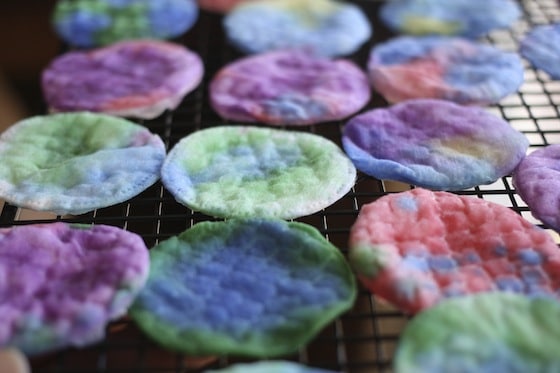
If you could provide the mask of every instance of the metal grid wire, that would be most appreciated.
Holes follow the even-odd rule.
[[[389,372],[399,335],[408,318],[393,308],[378,302],[361,287],[357,301],[352,309],[329,325],[310,343],[294,355],[283,358],[322,368],[347,372]],[[35,372],[197,372],[210,368],[220,368],[235,362],[251,360],[233,357],[193,358],[162,349],[145,337],[127,317],[108,325],[106,339],[91,347],[80,349],[69,349],[30,360]],[[159,182],[131,201],[75,217],[63,217],[20,209],[0,202],[0,227],[58,220],[73,222],[107,224],[120,227],[140,234],[149,247],[200,222],[212,218],[193,211],[177,203]],[[210,80],[218,69],[242,55],[226,42],[221,26],[221,15],[202,12],[196,26],[182,38],[175,40],[198,52],[205,62],[206,71],[204,80],[197,90],[187,96],[179,108],[158,118],[140,123],[161,136],[169,149],[183,137],[199,129],[227,123],[216,115],[209,106],[207,89]],[[513,127],[525,134],[530,141],[530,150],[560,141],[560,82],[552,81],[545,73],[535,70],[526,63],[525,82],[519,91],[488,109],[509,121]],[[359,174],[357,182],[350,193],[330,207],[318,213],[297,220],[315,226],[335,245],[346,253],[349,230],[363,204],[371,202],[385,194],[410,189],[410,185],[394,182],[381,181]],[[484,41],[506,50],[516,51],[520,40],[532,26],[560,21],[560,8],[557,0],[523,0],[524,17],[511,29],[492,32]],[[510,177],[505,177],[492,184],[473,188],[460,193],[496,202],[509,207],[536,224],[543,225],[533,218],[524,202],[516,195]],[[365,10],[375,28],[372,40],[351,57],[361,66],[365,67],[369,50],[375,44],[392,36],[376,18],[381,1],[353,1]],[[329,138],[340,145],[340,135],[344,121],[289,129],[314,133]],[[375,94],[366,109],[386,106],[386,102]]]

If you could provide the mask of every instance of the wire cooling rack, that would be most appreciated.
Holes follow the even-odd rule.
[[[321,368],[347,372],[390,372],[394,352],[398,342],[399,334],[408,321],[405,316],[393,308],[378,302],[361,287],[356,304],[352,309],[329,325],[315,338],[296,354],[282,358]],[[87,348],[66,350],[30,360],[34,372],[199,372],[205,369],[224,367],[233,363],[251,360],[224,356],[195,358],[162,349],[145,337],[130,320],[125,317],[108,325],[107,336],[102,342]],[[26,210],[0,202],[0,227],[58,220],[71,222],[109,224],[141,234],[149,247],[202,221],[213,219],[178,204],[159,182],[129,202],[74,217],[63,217]],[[156,119],[140,123],[161,136],[169,149],[181,138],[199,129],[227,123],[214,113],[208,104],[208,83],[218,69],[242,55],[226,43],[221,24],[221,15],[202,12],[196,26],[178,41],[200,54],[205,63],[206,74],[203,83],[192,93],[188,95],[179,108]],[[560,143],[560,82],[553,81],[544,73],[534,69],[525,63],[525,82],[519,91],[487,109],[509,121],[513,127],[525,134],[530,142],[530,150],[550,144]],[[356,184],[350,193],[330,207],[318,213],[297,220],[315,226],[335,245],[346,253],[349,230],[363,204],[371,202],[385,194],[410,189],[409,185],[378,180],[359,174]],[[516,51],[520,40],[532,26],[560,21],[560,8],[557,0],[523,0],[524,16],[512,29],[492,32],[484,41],[509,51]],[[459,192],[506,205],[534,223],[542,226],[541,222],[533,218],[524,202],[516,195],[510,177],[505,177],[490,185],[477,187]],[[368,52],[373,45],[392,36],[377,19],[377,12],[382,1],[353,1],[364,9],[375,28],[374,38],[350,58],[365,68]],[[311,132],[328,138],[339,144],[343,121],[300,127],[294,130]],[[375,93],[366,110],[372,108],[386,106],[386,102]],[[558,237],[549,229],[558,242]]]

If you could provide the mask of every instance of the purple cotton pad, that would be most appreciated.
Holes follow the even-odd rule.
[[[186,95],[200,83],[203,75],[203,65],[198,55],[182,46],[168,42],[152,40],[134,40],[117,43],[107,47],[89,51],[76,51],[67,53],[57,58],[42,72],[42,87],[46,101],[52,111],[84,111],[101,112],[113,115],[150,119],[158,116],[168,109],[175,109]]]
[[[210,97],[213,108],[224,118],[241,121],[256,122],[278,125],[299,125],[338,120],[353,114],[359,110],[370,100],[370,89],[367,75],[352,62],[344,60],[332,60],[313,56],[302,51],[291,50],[271,52],[245,58],[228,65],[219,71],[212,81],[210,87]]]
[[[151,264],[149,279],[130,310],[131,316],[146,333],[165,347],[194,355],[231,354],[259,357],[270,357],[294,353],[336,317],[353,305],[356,295],[356,282],[343,255],[314,228],[305,224],[274,219],[259,219],[239,220],[231,219],[224,222],[200,222],[179,235],[162,242],[150,250]]]
[[[0,347],[17,347],[30,356],[70,346],[83,346],[94,343],[103,338],[107,323],[123,315],[147,279],[149,267],[149,252],[140,236],[115,227],[100,225],[88,226],[59,223],[20,226],[0,229],[0,319]]]
[[[496,103],[504,97],[516,91],[523,82],[523,66],[521,60],[517,54],[504,52],[492,46],[474,42],[466,39],[447,37],[399,37],[377,45],[371,51],[368,63],[368,70],[373,87],[390,103],[394,103],[415,98],[439,98],[463,104],[478,104],[482,105]]]
[[[527,204],[533,216],[541,221],[555,230],[560,232],[560,144],[555,144],[536,150],[523,159],[513,174],[513,181],[516,191],[519,195]]]
[[[532,63],[535,67],[544,71],[550,75],[554,79],[560,79],[560,54],[560,23],[538,26],[529,31],[522,41],[520,47],[520,54]]]
[[[420,99],[403,102],[388,108],[375,109],[352,118],[344,128],[342,141],[344,149],[358,169],[365,173],[380,179],[395,180],[432,189],[443,190],[460,190],[483,184],[489,184],[511,173],[524,156],[528,147],[528,141],[524,135],[511,127],[506,121],[478,107],[466,107],[445,100]]]

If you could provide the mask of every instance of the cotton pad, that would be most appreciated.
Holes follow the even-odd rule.
[[[542,70],[548,74],[554,79],[560,79],[560,68],[558,61],[560,58],[560,22],[553,24],[536,26],[527,33],[521,42],[520,47],[520,54],[524,57],[535,67]]]

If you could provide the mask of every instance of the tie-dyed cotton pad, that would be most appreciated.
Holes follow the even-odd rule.
[[[560,359],[558,352],[560,345],[560,327],[556,321],[560,318],[560,304],[556,301],[548,299],[533,299],[516,294],[488,293],[459,298],[445,301],[415,316],[402,333],[395,357],[394,364],[395,372],[403,373],[434,372],[491,373],[503,372],[516,373],[541,372],[560,372]]]
[[[362,108],[369,100],[371,91],[367,75],[360,68],[350,61],[315,57],[302,51],[292,50],[290,51],[274,51],[245,58],[228,65],[217,73],[210,85],[210,97],[213,108],[224,118],[250,122],[259,122],[276,125],[299,125],[338,120],[350,116]]]
[[[368,19],[360,8],[353,4],[341,1],[325,0],[263,0],[243,3],[235,7],[224,19],[224,25],[227,36],[232,43],[241,50],[247,53],[258,53],[276,49],[295,48],[303,48],[322,56],[335,56],[351,54],[370,38],[372,32]]]
[[[510,0],[393,0],[385,3],[380,10],[380,18],[386,25],[395,31],[408,34],[423,35],[435,34],[446,35],[456,35],[474,38],[481,36],[495,29],[510,27],[521,15],[520,5],[516,1]]]
[[[258,361],[260,362],[248,363],[238,363],[223,369],[206,371],[206,373],[335,373],[335,372],[317,368],[309,367],[290,361]]]
[[[152,40],[136,40],[117,43],[107,47],[89,51],[75,51],[64,54],[57,58],[42,72],[42,87],[46,101],[52,111],[86,111],[101,112],[113,115],[151,119],[158,116],[168,109],[175,109],[186,95],[200,83],[203,75],[203,65],[198,55],[178,44]]]
[[[145,38],[167,39],[181,35],[193,26],[198,16],[198,8],[195,0],[59,0],[56,4],[53,15],[53,23],[57,34],[69,44],[74,46],[86,48],[110,44],[121,40]]]
[[[531,62],[533,66],[546,72],[554,79],[560,79],[560,64],[557,62],[560,61],[560,23],[555,24],[538,26],[530,31],[524,38],[521,43],[520,50],[521,55]]]
[[[323,137],[307,133],[246,126],[221,126],[198,131],[181,140],[169,153],[162,168],[162,181],[177,201],[197,211],[220,217],[241,217],[264,216],[291,219],[311,214],[329,206],[347,193],[354,184],[357,169],[337,145]]]
[[[516,191],[519,195],[527,204],[533,216],[552,228],[560,232],[560,145],[556,144],[547,146],[543,148],[536,150],[523,159],[513,174],[513,181]]]
[[[491,104],[516,91],[523,82],[524,72],[521,60],[517,54],[502,51],[492,46],[474,42],[466,39],[446,37],[410,37],[404,36],[376,45],[371,51],[368,63],[368,70],[373,86],[390,104],[414,98],[438,98],[465,104]]]
[[[560,297],[560,251],[550,235],[545,230],[533,225],[507,207],[474,197],[460,196],[446,192],[433,192],[419,188],[410,191],[388,195],[363,206],[350,233],[350,261],[360,280],[376,295],[406,312],[413,313],[433,305],[442,299],[471,293],[500,290],[527,294],[533,296]]]
[[[131,316],[146,333],[165,347],[194,355],[231,354],[261,357],[277,356],[295,352],[337,316],[351,307],[356,295],[356,286],[353,275],[340,251],[332,245],[315,229],[309,225],[281,220],[252,219],[200,223],[179,235],[161,243],[150,251],[151,264],[149,280],[131,308]]]
[[[0,347],[15,347],[30,355],[42,353],[70,346],[83,346],[97,342],[103,338],[107,323],[125,314],[136,295],[144,285],[148,276],[149,264],[148,250],[140,236],[115,227],[100,225],[88,226],[59,223],[31,225],[0,229],[0,330]]]
[[[125,201],[135,196],[159,180],[161,166],[166,156],[165,147],[160,137],[141,126],[123,119],[100,114],[83,112],[59,114],[33,117],[14,124],[0,136],[0,197],[13,204],[30,209],[55,212],[59,214],[79,214]]]
[[[378,179],[395,180],[435,190],[459,190],[494,182],[499,178],[510,174],[525,155],[529,143],[524,135],[514,129],[505,121],[481,108],[462,106],[445,100],[419,99],[406,101],[388,108],[374,109],[351,119],[344,128],[342,141],[344,149],[359,170]]]
[[[253,1],[261,1],[259,0],[198,0],[198,4],[200,8],[209,11],[221,13],[227,13],[237,5],[244,2]]]

